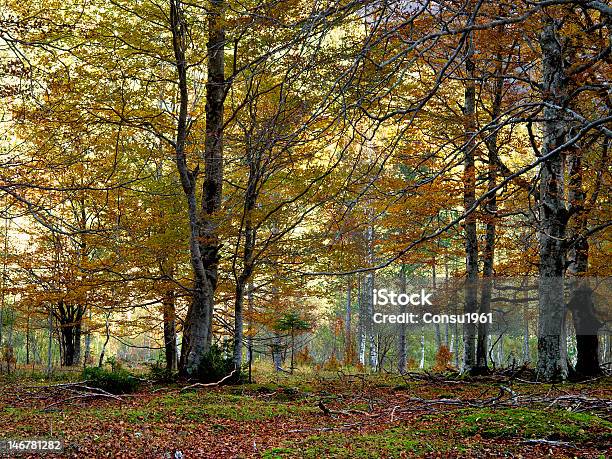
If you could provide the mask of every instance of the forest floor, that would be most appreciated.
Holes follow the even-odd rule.
[[[601,458],[612,457],[612,379],[608,377],[580,384],[536,384],[500,376],[463,381],[416,373],[405,377],[389,375],[356,375],[330,373],[308,376],[257,376],[259,383],[183,390],[177,385],[149,384],[134,393],[119,398],[84,396],[67,386],[31,379],[0,379],[0,439],[55,437],[64,439],[65,449],[61,455],[45,454],[46,457],[207,458],[314,458],[509,457]]]

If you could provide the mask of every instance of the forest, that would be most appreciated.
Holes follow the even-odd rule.
[[[612,162],[612,8],[607,1],[561,0],[3,0],[0,13],[0,456],[191,458],[609,457],[612,453]]]

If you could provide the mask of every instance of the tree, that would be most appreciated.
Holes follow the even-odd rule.
[[[290,370],[292,374],[295,367],[295,361],[294,357],[295,351],[295,342],[296,334],[302,333],[309,330],[311,328],[311,324],[305,319],[295,312],[289,312],[280,317],[275,327],[278,331],[284,331],[288,332],[291,340],[291,363]]]

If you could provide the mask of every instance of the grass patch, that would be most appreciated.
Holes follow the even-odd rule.
[[[612,423],[595,416],[584,413],[575,413],[562,410],[541,410],[517,408],[516,409],[482,410],[462,410],[459,415],[458,422],[458,432],[465,436],[471,436],[478,434],[485,438],[543,438],[551,440],[561,440],[579,442],[612,439]]]
[[[333,433],[310,436],[301,441],[297,445],[290,447],[281,447],[270,449],[261,456],[266,459],[299,458],[312,459],[324,457],[329,458],[398,458],[405,457],[406,453],[414,453],[428,451],[440,451],[448,449],[442,444],[438,445],[443,449],[438,449],[429,440],[426,444],[414,436],[414,432],[406,428],[398,427],[374,433],[355,435],[350,435],[346,433]]]
[[[135,424],[167,422],[192,423],[200,423],[214,419],[225,419],[237,421],[255,421],[275,418],[281,416],[298,416],[306,412],[316,412],[318,408],[304,405],[282,403],[275,401],[261,401],[251,397],[217,393],[203,393],[189,392],[187,393],[168,395],[150,400],[147,404],[136,407],[110,408],[98,408],[93,410],[92,414],[98,419],[113,418]]]

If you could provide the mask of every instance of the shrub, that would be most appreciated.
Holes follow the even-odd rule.
[[[340,368],[340,363],[336,356],[332,354],[328,360],[325,363],[323,367],[324,370],[329,370],[334,371]]]
[[[175,382],[178,377],[178,373],[167,368],[164,363],[160,361],[157,361],[149,365],[149,372],[148,377],[152,380],[157,382],[170,383]]]
[[[441,345],[438,350],[436,356],[436,363],[434,367],[434,371],[444,371],[452,368],[451,363],[452,358],[452,354],[447,346]]]
[[[210,383],[219,381],[231,373],[235,369],[231,349],[231,344],[227,342],[221,346],[213,344],[208,353],[203,356],[196,375],[198,380],[203,383]],[[240,381],[240,373],[238,370],[233,376],[225,381],[229,383],[233,382],[235,383]]]
[[[115,394],[129,393],[135,391],[139,385],[139,380],[136,378],[126,370],[120,368],[110,371],[104,368],[98,367],[88,367],[83,370],[82,376],[87,381],[90,386],[99,388],[108,392]]]

